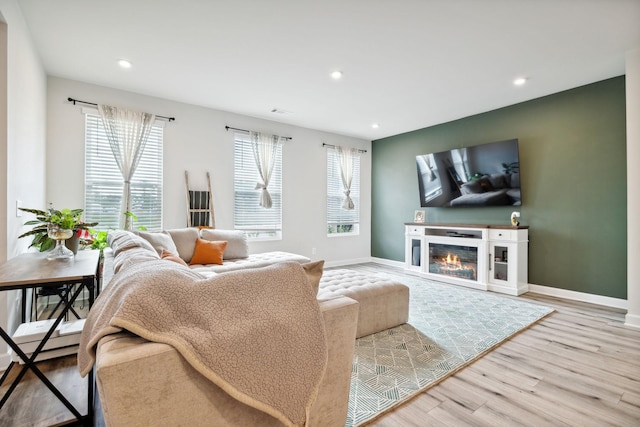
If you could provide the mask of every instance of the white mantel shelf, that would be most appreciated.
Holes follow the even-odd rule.
[[[530,227],[521,225],[517,226],[508,225],[480,224],[466,224],[444,223],[423,223],[407,222],[404,226],[420,226],[444,228],[460,228],[483,229],[513,229],[511,230],[527,229]]]
[[[487,224],[438,224],[414,223],[405,223],[405,271],[437,281],[479,289],[514,295],[520,295],[528,291],[528,226],[493,225]],[[450,249],[453,256],[461,254],[461,268],[443,272],[442,265]],[[469,253],[469,259],[464,258]]]

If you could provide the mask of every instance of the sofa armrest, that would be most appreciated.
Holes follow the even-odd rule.
[[[132,425],[151,426],[155,425],[232,426],[248,425],[275,426],[281,424],[276,419],[232,398],[190,366],[172,346],[150,342],[129,333],[121,333],[104,337],[98,344],[96,359],[96,374],[97,386],[106,425],[111,426]],[[348,404],[350,379],[357,324],[358,303],[347,297],[339,297],[319,302],[325,325],[328,349],[328,364],[317,397],[310,414],[310,426],[344,426]]]
[[[344,426],[346,422],[354,351],[358,320],[359,306],[358,302],[348,297],[342,296],[319,302],[324,319],[327,338],[328,354],[328,365],[317,398],[312,407],[309,423],[310,426]]]

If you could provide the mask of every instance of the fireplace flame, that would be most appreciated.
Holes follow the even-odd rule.
[[[458,256],[457,255],[451,256],[451,253],[448,253],[446,258],[443,258],[443,262],[448,266],[451,267],[461,268],[462,264]]]
[[[475,278],[475,268],[472,264],[468,263],[463,263],[457,254],[452,254],[449,252],[446,257],[440,258],[439,264],[442,271],[445,272],[451,272],[460,270],[464,270],[471,271]]]
[[[447,255],[445,257],[443,251],[436,256],[433,256],[432,260],[429,264],[429,272],[442,275],[463,278],[471,280],[477,280],[477,275],[476,266],[473,260],[469,261],[465,260],[463,255],[462,257],[454,252],[447,251]]]

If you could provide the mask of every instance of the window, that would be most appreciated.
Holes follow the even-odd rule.
[[[85,114],[85,193],[84,220],[92,222],[100,222],[96,229],[107,230],[120,228],[120,209],[124,182],[110,147],[100,116],[95,114]],[[139,164],[131,182],[132,212],[138,219],[133,221],[133,228],[144,227],[150,230],[162,230],[162,223],[163,127],[153,126]]]
[[[416,157],[419,176],[420,176],[419,183],[423,205],[441,195],[442,195],[442,185],[436,161],[433,154],[429,154]]]
[[[256,188],[256,184],[261,181],[252,148],[251,138],[249,134],[236,133],[234,139],[234,229],[243,230],[249,239],[282,239],[282,144],[278,144],[275,162],[268,188],[272,200],[272,207],[267,209],[260,206],[260,198],[261,190]]]
[[[354,203],[355,208],[351,210],[344,209],[342,205],[345,197],[338,158],[336,151],[328,148],[327,153],[327,234],[330,236],[350,234],[356,235],[359,234],[360,181],[360,157],[355,155],[354,159],[353,176],[350,195]]]

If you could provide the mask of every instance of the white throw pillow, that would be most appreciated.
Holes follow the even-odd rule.
[[[202,228],[201,233],[203,240],[216,241],[226,241],[227,245],[223,255],[223,259],[230,259],[247,258],[249,255],[249,249],[247,239],[244,231],[230,230],[203,229]]]
[[[160,256],[163,249],[174,254],[178,252],[177,248],[170,234],[166,231],[160,232],[153,232],[137,231],[135,233],[149,242]]]
[[[173,241],[177,249],[178,254],[185,262],[189,263],[193,256],[196,242],[199,237],[199,232],[197,228],[182,228],[178,229],[167,230]]]

